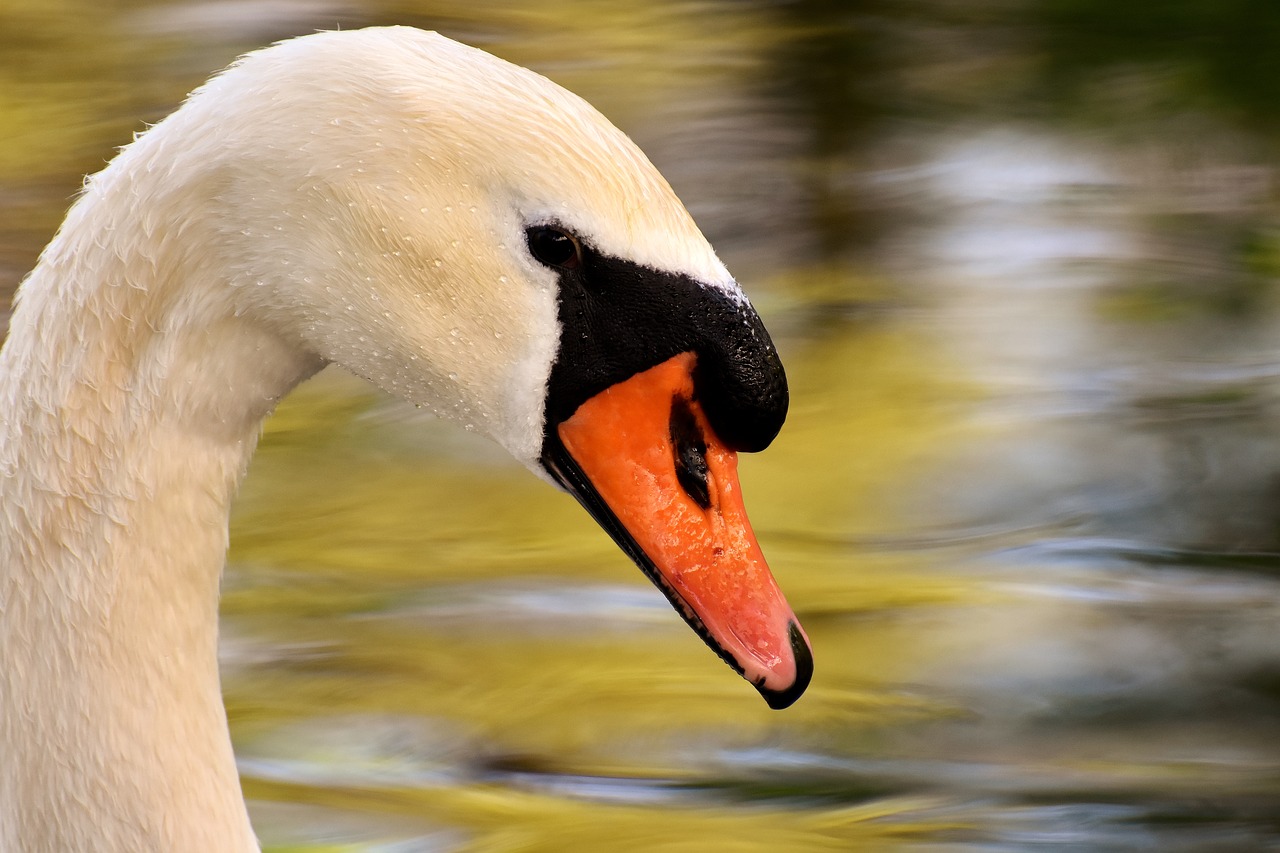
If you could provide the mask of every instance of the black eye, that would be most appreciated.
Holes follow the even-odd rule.
[[[550,267],[573,270],[581,266],[582,254],[580,246],[576,238],[562,230],[552,227],[540,226],[528,229],[526,233],[528,245],[531,253],[538,261]]]

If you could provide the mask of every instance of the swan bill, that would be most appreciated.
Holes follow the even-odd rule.
[[[695,390],[696,355],[687,351],[611,386],[590,398],[553,430],[546,467],[568,489],[659,588],[710,647],[758,689],[772,709],[786,708],[802,695],[813,673],[809,642],[771,574],[746,515],[737,474],[737,454],[716,436]]]

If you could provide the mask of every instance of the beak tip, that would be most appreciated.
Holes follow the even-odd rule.
[[[760,683],[755,685],[771,709],[782,710],[794,704],[806,690],[812,678],[813,670],[813,660],[810,646],[794,620],[789,625],[789,639],[795,661],[796,672],[794,681],[785,689],[777,690],[769,688]]]

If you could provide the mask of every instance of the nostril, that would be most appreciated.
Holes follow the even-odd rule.
[[[673,452],[675,470],[679,484],[697,504],[704,509],[710,508],[711,504],[706,456],[706,442],[688,401],[677,395],[673,400],[669,429]]]

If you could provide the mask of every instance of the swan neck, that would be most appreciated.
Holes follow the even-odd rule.
[[[225,555],[229,506],[255,445],[261,422],[282,395],[319,366],[313,357],[238,316],[234,296],[216,268],[194,268],[177,247],[192,236],[193,224],[177,221],[165,232],[117,216],[126,207],[108,176],[81,199],[21,290],[0,363],[0,571],[0,823],[0,850],[257,850],[242,800],[221,697],[216,655],[218,586]]]

